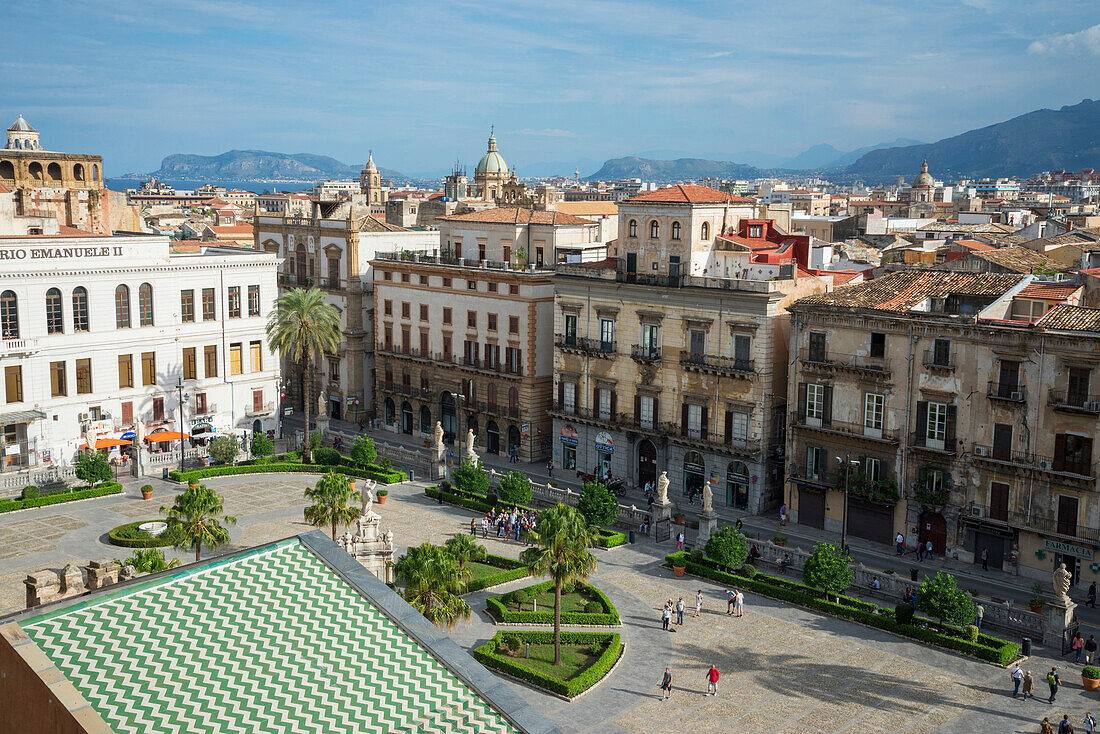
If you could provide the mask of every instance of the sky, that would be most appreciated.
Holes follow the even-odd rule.
[[[655,0],[511,0],[507,2],[246,2],[234,0],[45,1],[8,4],[0,28],[0,123],[21,113],[40,131],[46,149],[103,154],[106,175],[154,171],[168,153],[216,154],[235,148],[324,154],[358,166],[372,149],[379,165],[415,175],[443,172],[458,159],[472,170],[494,125],[502,154],[519,172],[539,162],[595,161],[641,153],[726,159],[742,150],[790,156],[824,141],[844,151],[901,137],[932,141],[1044,107],[1054,108],[1100,96],[1100,4],[1093,0],[1062,0],[1056,3],[1009,0],[847,0],[838,4],[807,0],[659,2]]]

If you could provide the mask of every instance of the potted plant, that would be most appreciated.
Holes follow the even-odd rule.
[[[1081,672],[1082,685],[1085,690],[1094,691],[1100,688],[1100,668],[1089,665],[1083,668]]]
[[[153,489],[151,485],[146,484],[141,487],[141,491],[143,500],[148,500],[152,498],[153,493]]]
[[[673,561],[673,569],[675,577],[683,577],[685,573],[686,569],[686,565],[676,565],[678,564],[682,564],[685,562],[682,560],[683,556],[679,556],[677,560]]]
[[[780,546],[786,546],[787,542],[787,538],[780,534],[776,534],[772,539],[773,544]]]
[[[1032,612],[1041,613],[1044,609],[1046,605],[1046,601],[1042,598],[1043,590],[1042,585],[1037,582],[1032,587],[1033,594],[1028,603],[1029,608]]]
[[[384,489],[379,489],[376,494],[379,505],[385,504],[388,494],[388,490]]]
[[[682,512],[676,512],[672,515],[672,519],[675,524],[683,524],[683,519],[684,517]]]

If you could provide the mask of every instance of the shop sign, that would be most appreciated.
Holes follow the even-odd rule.
[[[1094,549],[1062,541],[1048,539],[1044,539],[1043,544],[1044,549],[1050,551],[1067,555],[1072,555],[1087,560],[1092,560],[1094,557]]]
[[[118,437],[122,440],[133,440],[137,437],[134,431],[128,431],[122,434]]]
[[[702,474],[705,472],[705,468],[703,465],[692,463],[684,463],[684,471],[690,473]]]
[[[612,452],[614,451],[614,443],[613,438],[607,431],[602,431],[596,434],[595,441],[596,448],[601,451]]]

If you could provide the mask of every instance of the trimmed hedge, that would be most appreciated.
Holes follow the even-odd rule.
[[[260,464],[243,464],[211,467],[184,472],[176,470],[169,473],[169,478],[176,481],[187,482],[200,480],[212,477],[231,476],[258,473],[308,473],[323,474],[331,470],[342,475],[373,479],[383,484],[389,484],[405,481],[407,477],[403,472],[372,467],[363,469],[345,465],[331,466],[285,462],[269,462]]]
[[[561,624],[597,626],[614,626],[620,624],[620,618],[616,608],[602,591],[591,585],[578,582],[575,588],[588,590],[600,603],[606,611],[602,613],[563,612],[561,616]],[[554,614],[552,606],[548,611],[509,611],[501,600],[509,594],[501,594],[489,597],[486,601],[487,612],[498,622],[520,624],[554,624]],[[553,581],[546,581],[522,589],[533,597],[553,588]]]
[[[108,533],[108,539],[111,544],[122,547],[133,548],[145,548],[164,547],[172,545],[172,541],[166,538],[167,532],[155,537],[138,537],[138,533],[145,533],[138,530],[138,526],[152,520],[140,520],[135,522],[122,525],[112,529]]]
[[[914,616],[918,624],[899,624],[893,610],[841,595],[839,603],[825,600],[820,590],[757,572],[751,579],[741,575],[718,570],[709,558],[701,562],[692,561],[688,553],[682,551],[665,556],[668,565],[685,566],[690,573],[729,585],[734,585],[767,596],[921,641],[954,650],[1001,665],[1007,665],[1019,656],[1019,644],[980,634],[977,644],[963,638],[966,631]]]
[[[576,696],[592,687],[602,679],[614,666],[620,655],[622,647],[620,635],[616,633],[598,632],[561,632],[561,642],[567,644],[607,643],[602,653],[592,665],[573,678],[562,680],[530,669],[522,665],[522,658],[517,658],[497,652],[504,636],[518,637],[521,641],[536,644],[553,644],[553,632],[526,632],[509,630],[498,633],[486,643],[472,651],[473,657],[486,666],[496,669],[539,687],[569,698]]]
[[[627,534],[606,528],[598,528],[598,536],[596,540],[596,545],[605,549],[609,549],[623,545],[628,542]]]
[[[26,499],[0,499],[0,513],[23,509],[26,509],[121,493],[123,489],[122,484],[115,482],[105,482],[96,487],[85,487],[75,488],[71,491],[60,492]]]
[[[518,560],[493,554],[487,554],[485,559],[480,562],[490,565],[503,567],[500,572],[476,580],[471,580],[467,585],[465,593],[471,593],[482,589],[525,578],[529,575],[529,569]]]

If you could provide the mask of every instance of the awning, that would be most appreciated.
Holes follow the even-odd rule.
[[[95,447],[97,450],[111,447],[127,445],[131,445],[132,441],[112,438],[100,438],[96,440]],[[87,448],[87,442],[82,442],[78,447],[78,449]]]
[[[185,438],[190,438],[189,434],[172,431],[162,431],[145,436],[145,440],[151,443],[171,441],[179,440]]]
[[[37,410],[26,410],[24,411],[18,411],[4,414],[0,414],[0,426],[24,423],[28,423],[45,418],[46,416],[45,412]]]

